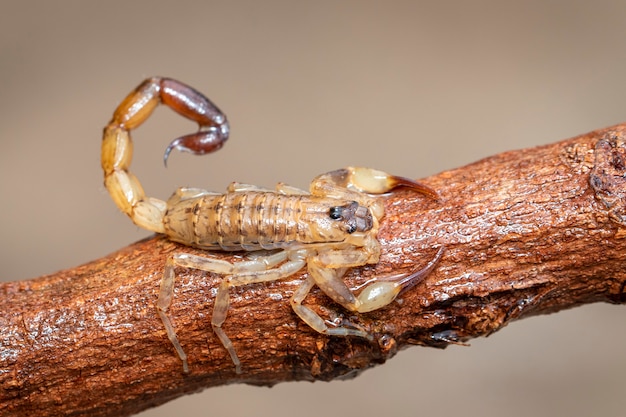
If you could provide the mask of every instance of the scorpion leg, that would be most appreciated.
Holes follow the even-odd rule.
[[[308,276],[307,280],[295,291],[290,301],[294,311],[305,323],[318,332],[326,335],[347,336],[356,336],[372,340],[371,334],[363,330],[344,327],[338,327],[332,328],[327,325],[325,320],[321,318],[318,314],[311,309],[301,304],[316,283],[312,276]],[[334,271],[336,277],[340,278],[338,271]]]
[[[414,286],[431,272],[443,254],[444,249],[442,246],[431,261],[423,268],[412,273],[402,274],[375,280],[364,288],[358,296],[354,294],[342,279],[346,267],[362,265],[360,258],[366,257],[367,253],[360,257],[354,250],[336,250],[327,260],[320,256],[312,257],[308,262],[309,279],[296,292],[291,300],[292,307],[301,319],[318,332],[330,335],[363,337],[371,340],[371,335],[365,331],[346,327],[329,328],[321,317],[311,309],[302,305],[304,299],[312,287],[316,285],[332,299],[350,311],[362,313],[369,312],[384,307],[389,304],[402,292]],[[327,263],[329,259],[333,259],[332,264]]]
[[[288,195],[310,195],[310,193],[304,190],[282,183],[277,183],[275,190],[273,190],[255,185],[243,183],[236,182],[232,182],[227,188],[227,192],[245,192],[249,191],[268,192],[277,192],[281,194]]]
[[[159,295],[156,305],[158,313],[166,330],[167,336],[177,352],[183,364],[183,372],[188,374],[189,370],[187,356],[179,342],[176,332],[168,315],[168,310],[171,304],[174,295],[175,273],[175,266],[181,266],[206,270],[217,273],[223,274],[232,272],[232,264],[222,260],[198,257],[197,255],[184,254],[175,254],[169,257],[166,263],[163,277],[161,281]]]
[[[307,191],[301,189],[281,182],[276,185],[276,191],[281,194],[288,195],[309,195],[311,194]]]
[[[221,195],[221,193],[213,192],[198,188],[186,187],[180,187],[174,192],[167,202],[167,207],[173,207],[180,202],[186,200],[200,197],[210,195]]]
[[[236,182],[231,182],[227,188],[227,192],[231,193],[238,192],[246,192],[250,191],[263,192],[273,192],[273,190],[251,184]]]
[[[298,251],[290,252],[284,251],[267,257],[285,254],[289,259],[278,267],[269,269],[262,271],[251,271],[244,268],[239,264],[234,265],[237,271],[232,275],[227,276],[221,284],[217,292],[211,323],[214,331],[230,355],[236,369],[237,374],[241,373],[241,363],[233,346],[231,341],[221,327],[226,319],[230,302],[229,291],[230,288],[244,285],[274,281],[282,279],[294,274],[306,264],[304,251]],[[272,266],[273,261],[267,265]]]
[[[198,256],[185,253],[175,254],[168,259],[161,284],[157,305],[157,310],[166,330],[168,338],[173,345],[183,363],[183,372],[188,373],[189,369],[186,355],[179,341],[171,321],[167,313],[173,299],[175,275],[174,270],[176,266],[206,271],[226,276],[219,288],[216,297],[211,324],[216,334],[228,352],[236,368],[236,373],[241,373],[241,365],[231,341],[220,327],[226,319],[229,302],[229,296],[228,291],[230,287],[278,280],[291,275],[303,267],[305,254],[301,251],[288,252],[283,251],[233,264],[216,258]]]

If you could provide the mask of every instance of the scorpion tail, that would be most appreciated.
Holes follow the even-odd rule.
[[[139,181],[129,170],[132,154],[132,144],[130,131],[143,123],[148,118],[159,103],[166,105],[181,115],[199,124],[199,131],[176,139],[170,143],[165,152],[164,159],[165,164],[172,149],[201,155],[218,150],[228,138],[229,126],[225,115],[206,97],[194,89],[176,80],[158,77],[153,77],[144,81],[120,103],[108,125],[104,128],[101,158],[102,167],[104,171],[105,185],[116,205],[131,218],[134,223],[143,228],[160,233],[164,232],[162,220],[166,210],[166,205],[164,201],[146,196]]]

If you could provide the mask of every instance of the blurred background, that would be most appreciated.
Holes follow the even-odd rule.
[[[163,150],[171,139],[196,127],[163,108],[136,132],[133,168],[149,195],[165,198],[182,185],[222,190],[233,180],[271,186],[281,180],[304,188],[315,174],[349,165],[364,165],[419,179],[503,151],[550,143],[626,120],[626,3],[618,1],[433,2],[419,1],[362,2],[218,1],[7,1],[0,3],[0,175],[1,279],[23,280],[85,263],[147,236],[116,209],[104,189],[99,161],[101,132],[119,101],[147,76],[162,75],[178,78],[207,94],[230,117],[232,138],[219,153],[200,158],[174,152],[166,171],[161,162]],[[320,415],[371,416],[461,415],[468,416],[623,416],[626,331],[624,306],[595,305],[516,322],[487,339],[474,340],[471,347],[451,347],[443,351],[417,347],[402,352],[387,363],[347,382],[281,384],[271,389],[238,385],[211,389],[145,412],[141,416],[316,416]]]

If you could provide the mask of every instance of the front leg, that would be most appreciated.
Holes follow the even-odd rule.
[[[318,332],[326,335],[345,336],[356,336],[372,340],[371,334],[363,330],[345,327],[328,327],[324,319],[311,309],[301,304],[315,284],[314,280],[310,275],[305,282],[294,293],[290,301],[294,311],[305,323]]]
[[[291,300],[292,307],[298,316],[312,328],[323,334],[343,336],[357,336],[369,339],[373,338],[370,334],[362,330],[344,327],[329,328],[321,317],[311,309],[301,304],[314,285],[318,286],[325,294],[348,310],[361,313],[369,312],[387,306],[403,291],[412,287],[423,280],[433,269],[443,254],[445,248],[441,247],[435,256],[426,266],[412,273],[403,274],[377,279],[365,287],[357,297],[342,279],[347,268],[363,265],[362,259],[367,256],[362,250],[336,250],[313,257],[308,260],[309,279],[294,294]],[[332,258],[332,265],[326,263]]]

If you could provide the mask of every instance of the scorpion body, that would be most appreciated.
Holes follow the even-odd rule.
[[[229,127],[226,117],[210,100],[192,88],[172,79],[155,77],[146,80],[125,98],[115,111],[112,119],[104,130],[101,159],[106,187],[115,203],[135,224],[148,230],[167,235],[173,241],[206,250],[237,251],[279,250],[273,253],[256,256],[245,261],[230,263],[214,257],[177,253],[167,259],[156,306],[169,338],[183,363],[183,372],[189,372],[188,361],[167,312],[174,296],[175,267],[198,269],[225,276],[217,292],[211,323],[214,331],[230,355],[237,373],[241,373],[241,364],[233,344],[221,327],[226,318],[229,305],[229,287],[284,279],[307,266],[307,280],[292,294],[291,304],[295,313],[316,331],[328,335],[361,337],[371,340],[372,336],[365,330],[342,326],[331,326],[314,311],[302,303],[311,289],[316,285],[332,299],[350,311],[368,312],[388,305],[403,291],[415,285],[434,269],[443,252],[442,246],[426,266],[410,273],[376,279],[366,285],[357,297],[341,278],[348,268],[378,263],[381,250],[377,237],[380,219],[384,216],[383,204],[378,196],[400,186],[408,187],[436,200],[438,194],[428,187],[412,180],[368,168],[350,167],[320,175],[312,181],[309,192],[280,183],[274,191],[247,184],[231,183],[224,194],[193,188],[179,188],[167,202],[146,196],[139,181],[129,170],[132,154],[130,131],[145,121],[158,104],[165,104],[183,116],[199,123],[199,131],[173,140],[165,151],[164,163],[173,149],[200,155],[216,151],[228,139]]]
[[[351,228],[362,231],[370,230],[373,225],[373,218],[368,210],[362,209],[362,217],[357,217],[358,204],[350,201],[329,200],[322,197],[303,195],[288,195],[271,192],[250,191],[246,192],[231,192],[221,195],[205,195],[194,199],[181,201],[165,214],[164,221],[165,232],[172,240],[210,250],[253,250],[294,249],[317,243],[342,242],[346,231]],[[328,212],[335,207],[340,207],[344,217],[352,210],[353,221],[342,223],[339,229],[332,228]],[[326,228],[321,222],[329,223]]]

